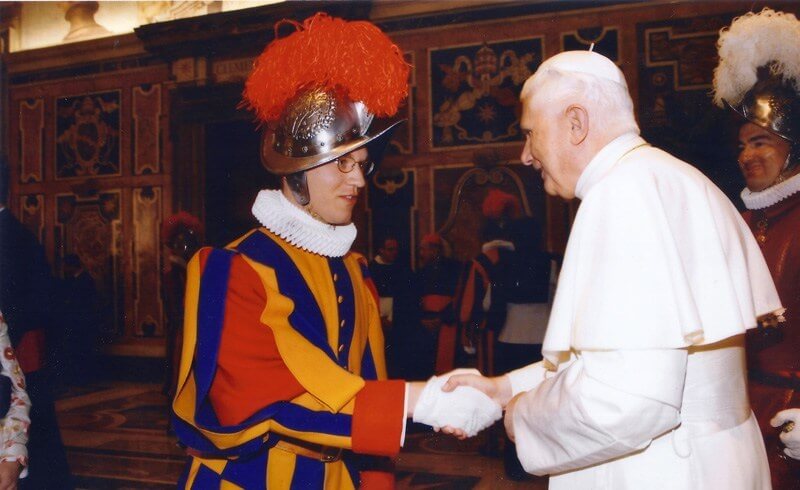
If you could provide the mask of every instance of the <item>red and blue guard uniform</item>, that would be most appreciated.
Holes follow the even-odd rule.
[[[202,248],[189,264],[186,297],[185,334],[179,377],[179,388],[173,405],[175,428],[181,442],[186,445],[191,456],[178,488],[313,489],[393,488],[393,474],[386,472],[388,457],[398,454],[403,429],[405,382],[386,380],[383,339],[374,286],[369,278],[364,258],[351,252],[341,258],[321,256],[296,247],[264,228],[252,231],[224,249]]]
[[[487,325],[489,317],[483,307],[484,298],[491,284],[491,269],[500,261],[500,250],[496,248],[489,248],[472,261],[464,283],[459,311],[459,320],[464,329],[464,334],[474,337],[477,349],[478,369],[486,375],[494,375],[494,348],[495,338],[502,325]]]
[[[439,327],[435,334],[435,345],[434,374],[445,374],[455,368],[456,340],[456,325],[454,309],[454,300],[460,276],[461,263],[449,258],[443,257],[421,268],[418,274],[418,285],[420,289],[420,307],[422,320],[439,320]]]

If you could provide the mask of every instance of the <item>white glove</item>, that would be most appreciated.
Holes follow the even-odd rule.
[[[442,387],[450,376],[457,374],[472,374],[481,375],[476,369],[457,369],[449,373],[430,378],[422,392],[414,409],[413,421],[432,426],[436,428],[448,426],[463,430],[468,437],[472,437],[498,420],[502,417],[502,407],[495,402],[482,392],[474,388],[465,386],[458,386],[453,392],[443,392]]]
[[[800,423],[800,409],[794,408],[780,411],[770,420],[771,427],[779,427],[788,422],[792,423],[792,429],[786,432],[780,433],[780,440],[785,446],[784,453],[789,456],[795,459],[800,459],[800,428],[793,425]]]

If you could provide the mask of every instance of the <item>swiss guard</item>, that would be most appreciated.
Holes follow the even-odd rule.
[[[502,416],[499,405],[477,390],[443,393],[444,379],[433,378],[426,383],[386,379],[383,337],[375,287],[368,274],[366,258],[349,250],[357,234],[351,216],[367,178],[376,168],[393,126],[371,132],[372,117],[392,116],[407,94],[409,68],[397,46],[373,24],[365,21],[350,22],[319,13],[304,21],[291,35],[271,42],[257,60],[244,90],[245,103],[265,126],[260,159],[268,171],[281,177],[281,189],[260,191],[251,210],[261,225],[224,248],[202,248],[188,263],[184,335],[173,421],[177,435],[191,456],[178,488],[313,489],[394,488],[391,459],[402,446],[407,416],[428,425],[459,427],[470,436]]]

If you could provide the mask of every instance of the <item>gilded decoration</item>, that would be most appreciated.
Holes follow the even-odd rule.
[[[429,63],[431,76],[432,142],[433,149],[446,149],[456,147],[515,142],[520,141],[519,120],[521,109],[518,99],[522,84],[532,74],[542,61],[543,53],[543,41],[542,37],[471,45],[429,50]]]
[[[160,146],[159,123],[161,115],[161,86],[157,84],[151,86],[133,87],[133,109],[134,135],[133,141],[134,145],[134,175],[158,173],[160,165]]]
[[[56,105],[56,145],[55,174],[58,179],[77,177],[120,175],[120,91],[109,92],[57,98]]]
[[[42,182],[43,178],[43,152],[44,100],[38,97],[37,99],[25,100],[20,101],[19,116],[19,132],[20,168],[19,181],[23,183]]]

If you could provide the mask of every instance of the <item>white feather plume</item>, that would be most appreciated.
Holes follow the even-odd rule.
[[[781,77],[800,92],[800,23],[794,14],[775,11],[769,8],[765,8],[759,13],[750,12],[735,19],[730,26],[722,29],[717,44],[720,61],[714,72],[713,91],[715,104],[723,108],[723,100],[731,104],[738,104],[749,89],[757,82],[757,69],[769,63],[773,74]]]

